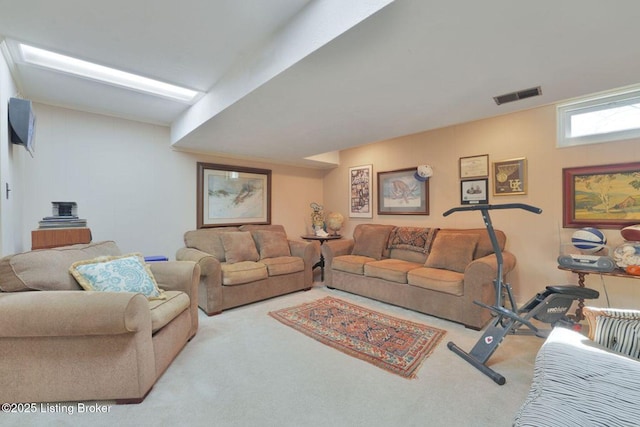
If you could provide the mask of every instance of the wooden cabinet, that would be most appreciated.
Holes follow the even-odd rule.
[[[82,243],[90,243],[92,239],[90,228],[57,228],[32,230],[32,250],[39,249],[43,249],[70,245]]]

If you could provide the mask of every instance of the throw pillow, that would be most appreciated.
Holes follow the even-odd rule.
[[[255,244],[250,232],[239,232],[231,232],[221,233],[220,236],[225,252],[225,258],[227,263],[235,263],[245,261],[259,261],[259,255],[256,249]]]
[[[141,259],[141,254],[128,254],[120,256],[105,256],[76,262],[71,265],[69,271],[78,282],[83,289],[93,291],[120,292],[132,292],[141,293],[151,299],[165,299],[166,297],[163,291],[159,289],[150,269]]]
[[[258,230],[251,232],[259,252],[260,259],[287,256],[291,256],[291,253],[288,240],[285,234],[276,231]]]
[[[473,256],[479,237],[475,234],[451,233],[438,233],[435,238],[429,255],[425,263],[425,267],[439,268],[463,273],[467,265],[473,260]]]
[[[636,319],[624,319],[598,315],[594,341],[616,352],[638,359],[640,359],[640,320]]]
[[[351,255],[356,255],[363,256],[380,260],[383,256],[383,252],[386,248],[388,240],[392,227],[387,226],[365,225],[360,225],[359,227],[357,238],[354,232],[354,240],[355,240]]]

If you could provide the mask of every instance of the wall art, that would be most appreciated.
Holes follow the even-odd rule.
[[[579,228],[587,226],[603,228],[617,228],[640,223],[640,162],[620,164],[563,168],[563,226],[567,228]]]
[[[378,214],[427,215],[429,214],[429,179],[421,182],[415,178],[416,167],[385,172],[378,172],[377,176],[378,182]]]
[[[527,166],[525,158],[515,158],[517,159],[504,160],[493,163],[493,192],[494,196],[511,195],[523,195],[527,193]]]
[[[271,170],[197,162],[197,228],[251,224],[271,224]]]
[[[349,168],[349,217],[356,218],[373,218],[371,184],[372,186],[372,165],[363,165]]]

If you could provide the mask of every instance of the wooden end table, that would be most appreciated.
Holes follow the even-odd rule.
[[[302,235],[301,238],[308,241],[319,241],[321,247],[326,241],[333,240],[337,240],[343,237],[340,235],[329,235],[325,236],[307,235]],[[325,260],[322,252],[322,248],[320,248],[320,260],[313,265],[312,269],[319,267],[321,268],[321,281],[324,282],[324,274]]]

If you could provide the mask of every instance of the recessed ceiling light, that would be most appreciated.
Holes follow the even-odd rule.
[[[97,64],[20,43],[19,47],[23,61],[30,64],[51,69],[110,84],[188,103],[194,101],[201,93],[197,91],[181,87]]]

